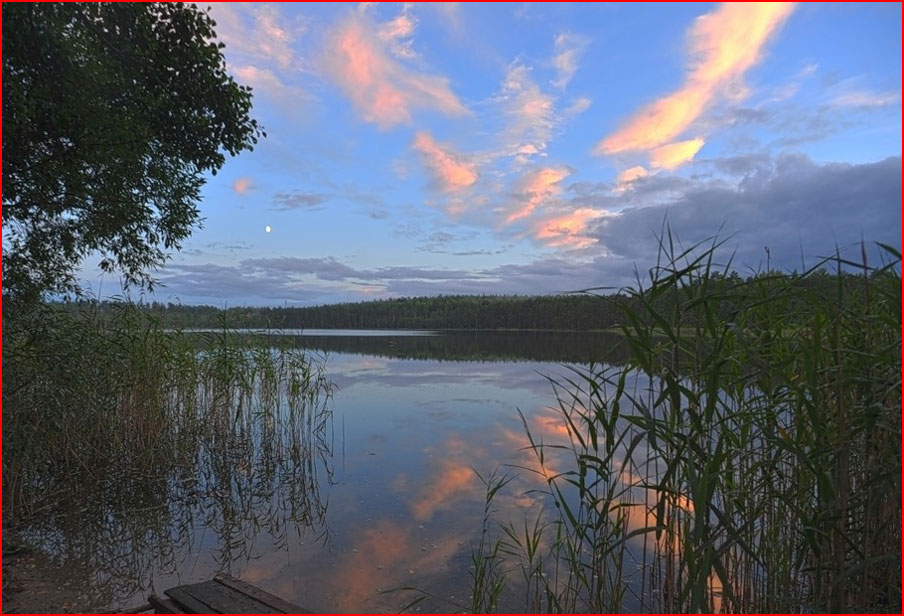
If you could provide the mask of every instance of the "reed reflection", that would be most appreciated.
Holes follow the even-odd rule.
[[[21,532],[32,542],[41,546],[67,568],[88,573],[85,591],[91,605],[106,608],[143,602],[145,594],[188,579],[196,581],[222,572],[236,574],[263,548],[268,552],[286,551],[301,538],[309,537],[326,544],[330,539],[325,523],[329,488],[334,482],[333,454],[332,389],[323,372],[297,351],[266,350],[227,358],[220,348],[201,355],[198,381],[171,395],[166,412],[173,422],[168,428],[172,439],[171,464],[144,468],[140,474],[129,458],[100,476],[57,482],[54,495]]]

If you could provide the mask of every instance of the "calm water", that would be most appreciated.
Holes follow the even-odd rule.
[[[419,605],[422,610],[459,611],[469,604],[471,546],[480,536],[485,492],[476,472],[486,475],[500,465],[534,465],[517,409],[525,414],[536,436],[547,442],[564,441],[566,433],[550,406],[556,401],[546,376],[567,374],[566,362],[618,361],[617,338],[600,335],[549,333],[502,333],[367,332],[308,331],[297,340],[325,359],[330,380],[337,388],[330,404],[333,415],[315,452],[300,469],[272,472],[262,481],[258,467],[213,470],[219,481],[206,483],[210,489],[180,495],[178,485],[162,487],[175,505],[163,512],[151,496],[144,508],[138,494],[124,505],[94,503],[72,519],[54,519],[34,531],[60,558],[82,572],[100,608],[140,604],[149,591],[208,579],[217,572],[227,572],[316,612],[397,611],[414,597],[405,593],[383,591],[405,586],[418,587],[439,597]],[[527,491],[540,486],[531,472],[523,470],[496,503],[500,519],[519,519],[542,504],[542,497]],[[85,494],[86,501],[104,500]]]

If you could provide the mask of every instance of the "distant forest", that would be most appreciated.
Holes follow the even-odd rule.
[[[238,307],[222,310],[214,307],[153,303],[146,306],[147,310],[168,325],[175,327],[216,327],[220,326],[285,329],[444,329],[477,330],[521,329],[538,330],[582,330],[603,329],[615,326],[618,321],[618,311],[615,306],[599,297],[588,295],[528,296],[478,296],[457,295],[453,296],[398,298],[365,302],[332,304],[310,307]]]
[[[559,330],[580,331],[613,329],[627,323],[639,298],[634,294],[612,294],[604,296],[583,293],[543,296],[457,295],[384,299],[375,301],[333,304],[308,307],[237,307],[222,309],[212,306],[153,302],[142,304],[143,309],[166,326],[177,328],[204,328],[333,329]],[[864,290],[868,285],[862,275],[816,270],[803,275],[772,272],[744,278],[735,273],[698,279],[695,285],[704,287],[704,293],[712,297],[720,317],[733,322],[746,294],[763,298],[775,293],[817,290],[828,302],[838,292],[839,283],[855,292]],[[699,295],[694,289],[677,289],[652,299],[663,314],[672,314],[677,323],[693,325],[684,318],[686,303]]]

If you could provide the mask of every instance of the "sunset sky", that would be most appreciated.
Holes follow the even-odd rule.
[[[772,265],[790,270],[864,239],[901,246],[901,4],[655,4],[651,5],[418,4],[213,4],[211,9],[232,75],[254,89],[254,113],[269,135],[255,150],[231,160],[205,187],[201,209],[206,222],[157,276],[166,286],[145,299],[226,306],[268,304],[304,305],[399,296],[463,293],[556,293],[592,286],[626,286],[653,263],[663,220],[688,245],[719,233],[742,273],[765,267],[767,245]],[[94,292],[114,294],[119,281],[84,270]]]

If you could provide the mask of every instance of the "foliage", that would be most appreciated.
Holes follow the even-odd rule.
[[[237,84],[227,73],[220,43],[216,42],[213,20],[194,6],[176,3],[10,3],[3,7],[3,291],[34,296],[77,289],[73,271],[82,259],[96,251],[104,255],[100,265],[105,271],[120,270],[128,283],[153,284],[148,270],[162,263],[200,221],[196,203],[207,172],[215,173],[225,163],[225,152],[234,155],[253,146],[263,133],[255,120],[250,119],[251,89]]]

